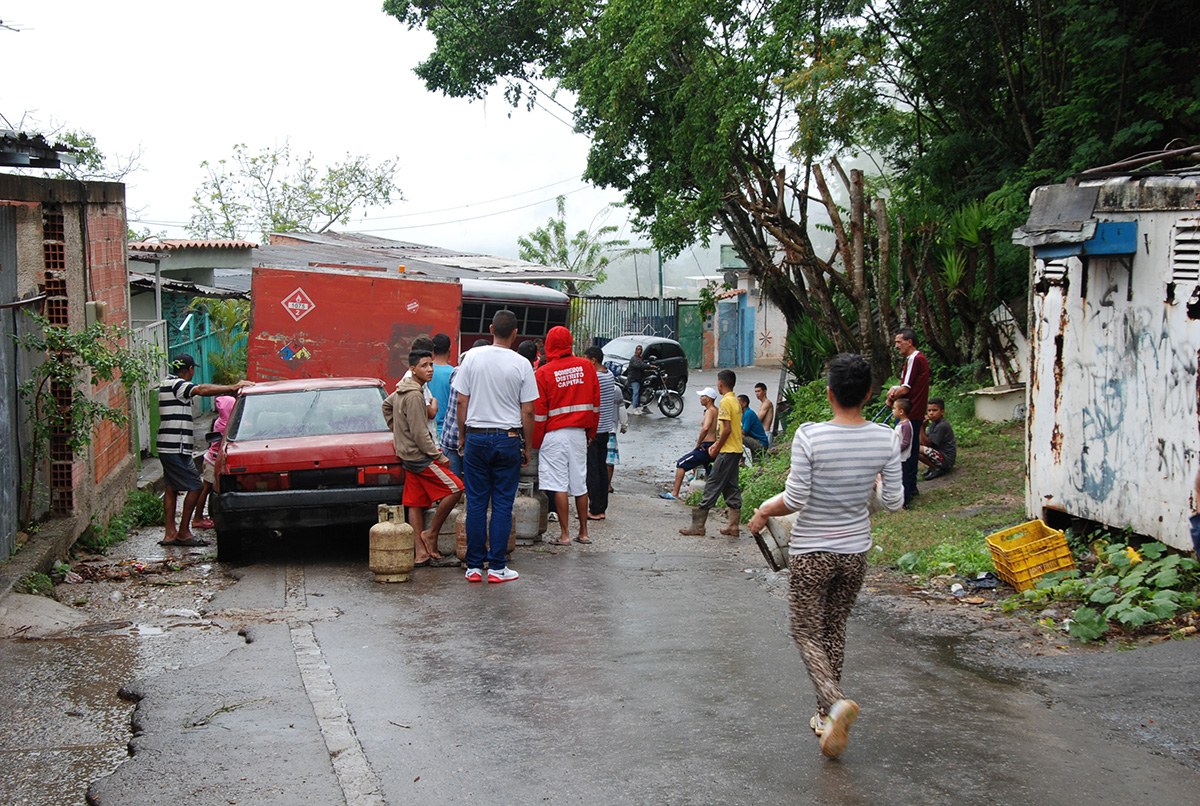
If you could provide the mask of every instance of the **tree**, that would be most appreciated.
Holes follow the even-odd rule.
[[[543,265],[562,267],[579,274],[596,276],[596,281],[586,282],[566,281],[568,293],[572,296],[584,294],[593,286],[607,278],[606,268],[614,253],[617,258],[649,252],[644,248],[628,248],[629,240],[606,238],[620,229],[613,225],[594,226],[598,221],[593,220],[593,228],[580,230],[568,241],[564,194],[556,198],[557,217],[550,217],[545,227],[539,227],[527,235],[518,238],[519,259]],[[606,207],[596,218],[601,220],[611,209]]]
[[[373,163],[368,156],[346,156],[345,160],[323,168],[318,166],[312,153],[294,159],[286,140],[282,146],[251,152],[245,144],[234,145],[232,158],[200,163],[207,175],[193,197],[193,214],[187,230],[195,237],[238,239],[260,234],[265,241],[270,232],[323,232],[346,220],[355,209],[380,206],[404,198],[394,180],[398,167],[398,158]]]
[[[1029,187],[1172,136],[1194,134],[1200,122],[1194,67],[1200,45],[1178,21],[1189,17],[1187,0],[1136,3],[1131,0],[770,0],[755,5],[698,0],[618,0],[553,7],[530,0],[386,0],[385,11],[436,36],[437,48],[416,70],[430,88],[472,99],[499,83],[512,103],[536,97],[544,80],[575,95],[575,125],[592,139],[586,179],[624,191],[638,228],[670,255],[720,227],[788,321],[811,318],[838,349],[863,352],[880,380],[891,371],[890,330],[909,321],[929,323],[939,352],[952,361],[977,359],[989,348],[988,315],[998,300],[1012,297],[1026,281],[1018,252],[995,248],[1024,214]],[[866,149],[888,160],[878,179],[846,171],[831,156]],[[966,240],[950,230],[949,219],[973,203],[981,203],[979,223]],[[809,230],[816,225],[833,231],[838,243],[830,254],[818,254]],[[824,214],[810,221],[809,203]]]

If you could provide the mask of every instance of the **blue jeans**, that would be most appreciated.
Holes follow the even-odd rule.
[[[449,461],[448,467],[450,471],[461,479],[463,476],[462,467],[463,469],[463,459],[457,450],[444,451]]]
[[[923,420],[910,420],[913,425],[913,441],[909,458],[903,461],[901,466],[903,493],[903,505],[906,509],[913,499],[919,495],[917,487],[917,474],[919,466],[920,445],[919,438]]]
[[[633,381],[630,383],[631,395],[631,406],[636,409],[640,404],[640,396],[642,381]]]
[[[465,562],[468,568],[483,568],[485,557],[491,570],[500,570],[506,568],[506,553],[512,526],[512,512],[518,485],[522,459],[521,438],[501,433],[465,434],[466,451],[463,459],[464,479],[467,497],[466,521],[467,543]],[[487,517],[489,503],[492,510],[490,526]]]

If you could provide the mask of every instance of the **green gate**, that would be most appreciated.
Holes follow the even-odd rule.
[[[681,302],[678,307],[678,339],[685,353],[690,367],[699,369],[702,365],[702,341],[703,323],[698,311],[698,304]]]

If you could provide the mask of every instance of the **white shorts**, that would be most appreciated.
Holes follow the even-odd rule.
[[[201,480],[211,485],[215,483],[215,465],[206,455],[203,463],[201,475]]]
[[[587,443],[585,430],[581,428],[562,428],[546,432],[539,454],[538,463],[538,487],[548,491],[563,491],[574,497],[586,494]]]

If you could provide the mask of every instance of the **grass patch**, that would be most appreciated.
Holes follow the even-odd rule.
[[[1024,425],[1020,422],[986,423],[973,419],[954,424],[959,446],[958,461],[953,472],[938,484],[919,484],[921,492],[911,509],[893,513],[877,513],[872,520],[873,542],[883,550],[871,553],[872,562],[924,574],[955,572],[965,574],[995,569],[983,537],[1025,521],[1024,500]]]
[[[53,598],[54,590],[54,584],[51,578],[47,575],[40,572],[36,572],[22,579],[16,584],[15,589],[20,593],[44,596]]]
[[[113,545],[126,539],[132,531],[141,527],[165,524],[165,518],[163,501],[155,493],[134,489],[129,495],[120,513],[103,526],[98,525],[94,520],[90,527],[78,540],[78,544],[89,552],[103,554]]]

